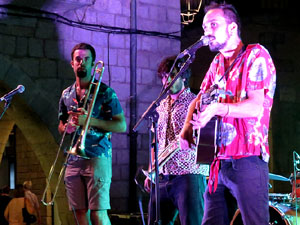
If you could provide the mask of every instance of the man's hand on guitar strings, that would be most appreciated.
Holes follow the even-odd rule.
[[[202,128],[206,126],[206,125],[211,119],[213,117],[216,115],[217,115],[218,109],[218,103],[213,103],[211,104],[206,106],[205,110],[204,111],[200,113],[198,110],[198,112],[193,114],[193,119],[189,122],[193,125],[193,129],[196,130],[200,128]]]

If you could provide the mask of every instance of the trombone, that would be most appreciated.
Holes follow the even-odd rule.
[[[98,61],[95,65],[93,75],[86,95],[84,101],[83,108],[86,109],[88,100],[94,86],[92,99],[88,105],[87,114],[84,125],[83,125],[80,133],[75,144],[74,143],[75,138],[77,133],[78,133],[79,127],[77,127],[75,133],[74,131],[70,146],[66,157],[59,174],[52,198],[47,203],[46,198],[46,194],[50,184],[59,155],[61,151],[65,136],[71,121],[73,115],[69,115],[65,129],[62,135],[62,139],[61,139],[55,160],[50,169],[49,174],[46,180],[46,186],[44,190],[41,202],[46,206],[54,204],[54,200],[58,191],[59,185],[61,181],[65,171],[68,159],[70,155],[76,155],[80,157],[88,159],[88,158],[85,152],[85,143],[86,137],[89,127],[90,121],[94,107],[101,83],[102,78],[104,70],[104,65],[103,61]],[[99,74],[98,80],[95,79],[97,74]]]

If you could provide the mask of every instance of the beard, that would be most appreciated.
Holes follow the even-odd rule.
[[[78,68],[77,71],[77,76],[80,78],[85,78],[87,75],[87,73],[86,69],[82,68]]]
[[[230,37],[228,33],[229,32],[226,32],[226,36],[225,40],[221,43],[219,42],[215,42],[214,44],[215,36],[213,40],[209,42],[209,47],[210,51],[214,52],[218,52],[226,47],[227,43],[228,42]]]
[[[217,52],[224,48],[226,46],[226,42],[222,43],[211,44],[213,43],[211,42],[210,41],[209,46],[210,51],[215,52]]]

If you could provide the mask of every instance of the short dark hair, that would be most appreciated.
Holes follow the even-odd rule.
[[[176,56],[170,56],[165,58],[164,58],[160,64],[158,68],[157,74],[160,79],[164,78],[163,77],[163,73],[167,73],[171,72],[171,76],[172,74],[171,70],[170,72],[172,65],[173,65],[176,58]],[[184,71],[181,77],[183,78],[181,79],[185,79],[184,83],[185,87],[188,87],[189,85],[189,80],[191,75],[191,71],[189,67],[186,71]],[[174,69],[175,67],[178,71],[180,68],[180,64],[184,62],[183,61],[182,59],[178,59],[176,62]]]
[[[90,50],[90,51],[92,55],[92,61],[94,62],[96,57],[96,53],[94,47],[93,48],[90,44],[84,43],[80,43],[76,45],[75,45],[72,50],[71,54],[71,58],[73,61],[73,56],[75,51],[79,49],[85,49]]]
[[[224,14],[224,18],[226,19],[227,23],[230,23],[235,22],[238,26],[238,34],[240,38],[241,36],[241,20],[237,11],[233,5],[225,3],[226,2],[222,3],[211,2],[209,5],[205,6],[204,11],[206,14],[209,10],[216,9],[222,9],[222,10]]]
[[[1,188],[1,193],[5,194],[9,194],[10,192],[10,187],[7,185],[5,185],[5,186]]]

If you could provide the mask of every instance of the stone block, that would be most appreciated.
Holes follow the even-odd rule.
[[[14,25],[19,26],[30,27],[35,28],[38,20],[37,18],[33,18],[17,17],[11,17],[5,21],[9,25]]]
[[[139,0],[140,4],[141,3],[152,5],[156,5],[157,2],[159,2],[159,0]]]
[[[109,5],[109,0],[103,0],[101,1],[96,1],[94,4],[94,8],[100,12],[105,11],[107,12]]]
[[[117,52],[118,56],[117,54],[118,62],[118,66],[129,67],[130,65],[130,50],[128,49],[118,49]]]
[[[10,31],[9,33],[12,34],[10,35],[25,37],[34,37],[35,33],[34,35],[34,28],[30,27],[16,26],[11,26],[9,27]]]
[[[180,11],[181,3],[180,1],[168,0],[164,0],[166,1],[160,1],[157,3],[165,6],[169,9],[179,9]]]
[[[161,52],[166,52],[170,51],[171,47],[171,40],[167,38],[158,38],[157,42],[158,46],[158,48],[160,51]]]
[[[9,68],[3,77],[3,79],[7,85],[11,86],[11,88],[15,88],[15,85],[21,82],[19,82],[22,78],[22,76],[21,76],[23,73],[20,68],[16,65],[15,64],[9,67]]]
[[[62,58],[60,57],[60,53],[59,42],[58,41],[50,40],[45,40],[45,54],[46,58],[53,59],[58,59]]]
[[[0,80],[4,80],[4,79],[12,64],[11,60],[10,60],[1,54],[0,57],[0,69],[1,67],[0,74]]]
[[[97,32],[93,32],[92,35],[92,42],[96,45],[103,47],[107,47],[108,41],[108,35],[107,33]]]
[[[17,59],[15,61],[26,74],[32,78],[38,78],[39,76],[39,60],[35,58],[29,58],[23,57],[25,58]]]
[[[56,78],[57,76],[57,62],[53,60],[43,59],[41,59],[40,62],[40,77],[49,78]]]
[[[128,197],[129,187],[129,186],[127,181],[116,181],[111,183],[111,198],[126,198]]]
[[[28,49],[28,39],[24,37],[17,37],[16,42],[16,55],[19,56],[25,56],[29,53],[27,51]]]
[[[129,29],[130,27],[130,17],[124,16],[118,16],[120,15],[116,16],[115,26],[118,27],[125,28]]]
[[[97,24],[97,13],[98,11],[93,8],[88,8],[87,10],[83,10],[82,12],[84,15],[82,22],[84,22],[88,24]]]
[[[156,71],[147,69],[142,69],[141,78],[142,76],[142,82],[140,83],[145,84],[155,84],[157,74]]]
[[[163,53],[159,52],[155,53],[152,54],[151,57],[149,68],[153,69],[153,70],[157,71],[158,67],[161,62],[165,57],[173,55],[171,49],[169,49],[169,51]],[[177,52],[176,56],[178,54]]]
[[[109,211],[124,212],[128,212],[128,197],[126,198],[117,198],[111,197],[111,206],[113,208]],[[119,223],[112,223],[112,225],[120,224],[124,224],[125,223],[121,223],[117,222]],[[133,225],[135,224],[130,224]]]
[[[140,140],[139,138],[140,142],[138,143],[140,143],[139,148],[140,151],[148,151],[149,149],[149,133],[145,133],[147,134],[140,134]]]
[[[42,57],[44,56],[43,47],[43,41],[39,39],[33,38],[29,38],[29,56],[34,57]]]
[[[73,28],[74,27],[70,26],[64,24],[58,23],[56,25],[57,38],[60,40],[68,41],[72,41],[73,39]]]
[[[37,27],[35,31],[35,36],[36,38],[45,39],[52,39],[58,35],[54,34],[56,33],[56,25],[52,22],[46,21],[48,22],[43,21],[39,21],[37,24]]]
[[[170,23],[180,24],[181,19],[180,16],[180,9],[168,9],[167,12],[167,21],[172,22]]]
[[[180,51],[181,43],[179,39],[170,39],[171,45],[170,51],[174,54],[178,54]],[[180,35],[180,34],[181,33],[177,34]]]
[[[11,30],[9,26],[7,26],[4,20],[1,20],[1,13],[0,16],[0,34],[6,34],[7,35],[11,33]]]
[[[131,8],[130,3],[131,1],[126,0],[128,1],[124,2],[123,0],[122,12],[122,15],[128,17],[130,17],[131,11],[131,10],[130,6]]]
[[[163,22],[157,27],[157,31],[163,33],[174,33],[172,34],[178,36],[178,40],[180,37],[181,27],[179,23],[179,25],[175,23],[166,22]]]
[[[40,79],[37,79],[36,82],[38,88],[48,93],[54,94],[53,91],[56,90],[60,90],[62,89],[61,85],[61,81],[59,79],[55,78],[44,78]]]
[[[131,41],[131,36],[130,35],[126,35],[125,38],[125,48],[127,49],[131,48],[129,47],[132,46]]]
[[[140,4],[138,4],[137,7],[137,16],[138,18],[142,18],[146,19],[149,18],[149,6]]]
[[[130,83],[131,79],[131,74],[130,67],[125,67],[126,77],[126,83]]]
[[[79,43],[82,42],[91,43],[92,37],[92,31],[87,30],[80,28],[73,28],[73,40]]]
[[[120,150],[122,151],[118,151],[117,158],[117,165],[124,165],[129,164],[129,150]],[[127,147],[125,146],[124,146],[125,148]]]
[[[143,51],[138,50],[137,55],[137,67],[141,68],[145,68],[149,69],[150,61],[150,53]],[[152,58],[151,59],[152,61]]]
[[[16,47],[16,37],[9,35],[0,35],[0,52],[3,54],[7,54],[11,55],[15,53]]]
[[[115,26],[115,19],[116,15],[108,13],[102,12],[100,13],[98,13],[97,18],[97,24],[107,26]]]
[[[156,52],[158,49],[157,50],[158,45],[157,40],[159,38],[155,37],[147,36],[143,36],[141,40],[141,50],[150,51]]]
[[[122,4],[120,0],[116,0],[112,1],[109,1],[108,12],[110,12],[112,14],[122,14]]]
[[[109,66],[117,65],[118,53],[117,54],[118,50],[118,49],[113,48],[109,48],[109,51],[108,48],[104,48],[104,56],[103,60],[108,64],[109,62]],[[109,56],[109,61],[108,59]]]
[[[147,168],[147,167],[149,160],[149,154],[147,150],[140,150],[138,151],[137,152],[137,164],[141,166],[143,166],[143,168]]]
[[[128,146],[127,144],[127,140],[128,138],[126,133],[114,133],[112,136],[112,145],[113,149],[123,149],[127,147]]]
[[[129,162],[128,160],[127,165],[122,165],[121,168],[121,180],[129,180]]]
[[[71,52],[74,46],[80,42],[70,41],[63,41],[63,58],[68,62],[70,62],[72,60],[71,57]]]
[[[58,77],[63,80],[64,85],[67,85],[71,83],[73,83],[69,81],[71,80],[75,81],[75,76],[72,68],[69,62],[67,61],[60,61],[62,60],[58,61]],[[65,87],[67,86],[62,86]],[[66,81],[68,82],[65,82]]]
[[[149,15],[148,19],[155,21],[163,22],[167,20],[167,9],[163,7],[157,6],[149,6]]]
[[[125,67],[112,66],[111,69],[111,77],[113,82],[125,82],[126,78]]]
[[[110,47],[115,48],[125,48],[125,35],[121,34],[112,34],[109,36],[110,40]]]
[[[116,165],[117,167],[117,154],[118,150],[114,150],[114,149],[113,147],[112,154],[112,161],[113,169]]]
[[[121,168],[119,166],[115,165],[112,167],[112,181],[117,181],[121,179]]]
[[[147,31],[158,31],[161,26],[158,22],[155,22],[152,20],[142,18],[137,21],[137,29]],[[163,32],[167,32],[166,30]]]

